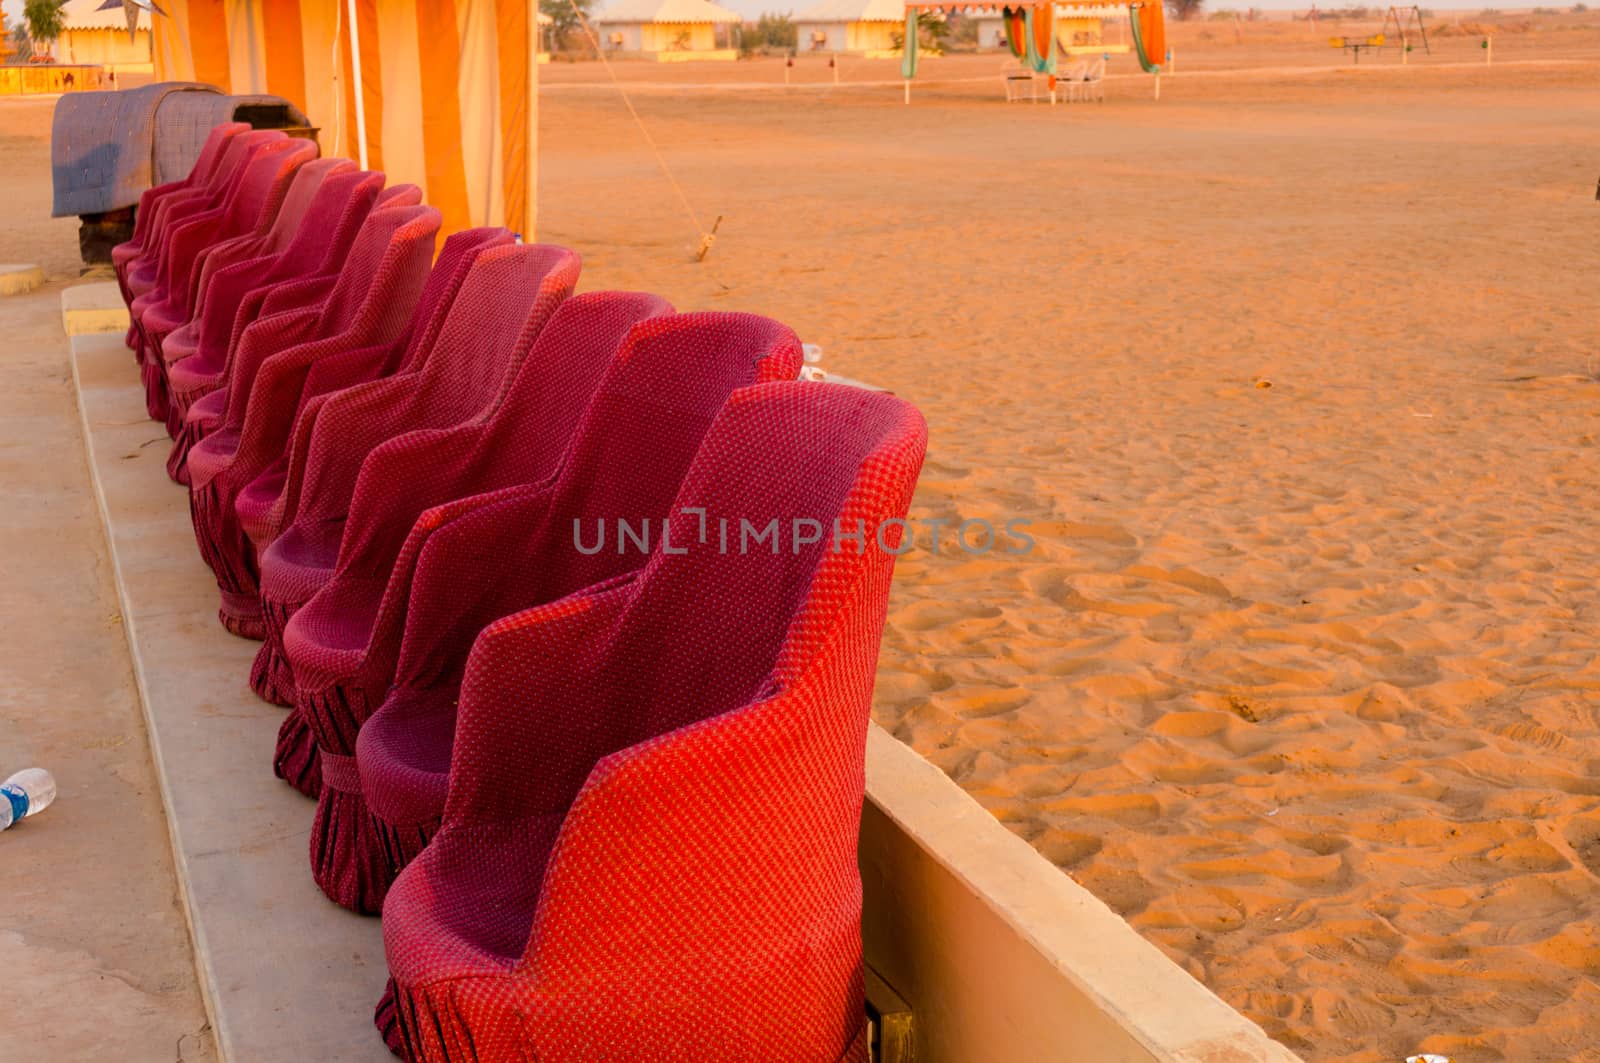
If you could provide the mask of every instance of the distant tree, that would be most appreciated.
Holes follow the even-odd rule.
[[[763,46],[788,51],[796,50],[798,43],[798,32],[791,12],[776,13],[770,12],[761,14],[756,24],[755,32]]]
[[[24,17],[30,35],[33,40],[41,42],[50,42],[58,39],[64,28],[62,10],[65,0],[27,0],[24,6]]]
[[[549,28],[554,46],[561,49],[576,47],[584,49],[590,46],[587,37],[582,30],[582,20],[590,17],[593,0],[539,0],[539,11],[553,21]]]
[[[1178,21],[1188,21],[1199,17],[1202,13],[1203,4],[1204,0],[1166,0],[1167,9]]]

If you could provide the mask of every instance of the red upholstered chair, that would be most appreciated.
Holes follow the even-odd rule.
[[[418,601],[413,582],[418,554],[439,527],[497,496],[467,498],[423,513],[408,534],[374,607],[345,597],[360,585],[349,577],[372,556],[362,545],[380,543],[391,534],[372,535],[353,510],[341,550],[341,573],[291,620],[284,637],[297,683],[297,704],[311,730],[321,758],[322,789],[310,839],[313,877],[333,901],[360,911],[377,912],[392,875],[366,808],[353,755],[359,728],[385,698],[397,667],[410,608],[420,608],[444,617],[452,606],[435,600]],[[599,508],[615,503],[626,517],[663,515],[706,429],[732,390],[757,380],[794,377],[801,365],[800,343],[786,326],[751,314],[683,314],[644,321],[633,329],[585,411],[560,478],[562,514],[584,510],[586,497]],[[641,558],[614,557],[581,566],[582,573],[612,572]],[[374,453],[358,480],[357,495],[378,485],[369,478],[382,450]],[[625,437],[648,432],[655,447],[631,447]],[[580,463],[567,475],[568,463]]]
[[[231,139],[250,130],[248,123],[233,122],[216,125],[207,136],[194,166],[186,177],[151,188],[142,193],[135,214],[135,228],[131,239],[116,246],[112,251],[113,268],[126,303],[131,304],[133,297],[126,287],[124,273],[126,266],[133,260],[156,246],[157,218],[163,206],[209,190],[211,182],[216,179],[219,165]]]
[[[706,430],[743,371],[737,359],[697,358],[698,351],[736,350],[742,345],[783,349],[799,345],[785,325],[744,315],[702,314],[663,320],[651,339],[629,345],[587,412],[554,484],[538,484],[456,518],[429,533],[412,571],[409,600],[392,683],[382,704],[361,727],[356,753],[361,786],[391,870],[397,872],[428,842],[443,812],[461,671],[474,637],[492,621],[622,575],[642,566]],[[577,536],[603,536],[596,549],[576,547]],[[622,534],[620,520],[635,538],[606,543],[602,533]],[[798,372],[798,363],[782,367],[784,377]]]
[[[313,309],[263,317],[245,331],[226,389],[212,394],[225,398],[225,410],[216,430],[205,436],[189,453],[191,515],[201,552],[216,576],[222,601],[219,617],[228,630],[245,637],[264,638],[254,551],[238,525],[233,496],[283,451],[303,396],[307,371],[319,360],[362,348],[383,348],[395,341],[406,327],[427,275],[442,218],[430,207],[403,207],[372,212],[356,239],[342,277],[325,304]],[[189,409],[188,422],[201,415],[207,398]]]
[[[407,326],[396,340],[380,350],[358,349],[317,362],[308,373],[306,391],[313,396],[302,402],[288,446],[270,468],[242,489],[234,502],[241,526],[260,550],[270,543],[273,535],[266,532],[266,525],[286,481],[288,465],[297,439],[310,431],[325,403],[349,389],[381,379],[406,377],[415,372],[426,360],[478,256],[491,248],[513,246],[515,237],[509,230],[498,227],[463,230],[448,237],[426,280]]]
[[[305,403],[283,457],[237,495],[235,509],[261,560],[264,616],[268,634],[252,670],[251,687],[265,699],[293,706],[293,678],[281,651],[282,626],[309,594],[286,601],[268,595],[267,552],[281,530],[293,522],[308,461],[348,466],[351,487],[364,457],[378,444],[403,432],[452,426],[489,411],[506,386],[509,363],[527,347],[577,282],[581,260],[568,249],[538,245],[514,245],[508,230],[496,230],[493,244],[481,243],[452,270],[450,300],[442,302],[427,327],[414,327],[411,349],[397,359],[397,372],[374,381],[337,380],[345,389],[327,392]],[[445,271],[443,254],[429,285]],[[468,234],[456,234],[446,244],[446,256],[452,245]],[[341,520],[349,497],[336,503]],[[337,362],[321,362],[314,373]]]
[[[146,307],[135,321],[147,345],[147,355],[144,368],[148,404],[158,403],[166,411],[166,360],[163,353],[166,338],[202,313],[207,287],[218,272],[234,264],[252,262],[256,272],[290,246],[325,179],[341,172],[355,172],[355,164],[347,159],[324,158],[307,160],[295,172],[282,197],[281,205],[263,211],[271,214],[270,227],[209,246],[198,255],[190,274],[189,283],[177,291],[169,291],[163,303]],[[147,356],[151,349],[156,357]]]
[[[168,253],[174,233],[182,226],[198,222],[213,224],[219,218],[243,173],[257,155],[271,145],[281,145],[289,139],[283,132],[271,130],[256,130],[233,137],[225,148],[214,180],[208,183],[205,194],[181,198],[170,197],[157,205],[157,243],[126,265],[123,278],[126,290],[135,300],[160,283],[162,265]]]
[[[147,407],[153,419],[164,421],[167,413],[160,366],[159,340],[188,317],[193,287],[211,251],[222,249],[240,237],[263,237],[270,229],[297,170],[316,155],[316,145],[304,140],[287,139],[264,146],[241,171],[223,207],[177,226],[168,238],[155,285],[134,300],[129,312],[142,350],[142,376],[147,392]]]
[[[502,619],[481,632],[467,661],[443,827],[389,891],[382,920],[395,1004],[378,1019],[397,1019],[406,1055],[415,1061],[812,1061],[867,1060],[857,849],[871,693],[893,562],[925,445],[926,428],[917,410],[893,396],[828,384],[791,381],[743,389],[730,400],[698,455],[673,511],[672,540],[683,553],[656,552],[639,575]],[[719,548],[719,521],[778,521],[779,550]],[[834,538],[835,520],[862,541]],[[700,510],[710,533],[700,542]]]
[[[525,327],[508,362],[510,381],[500,405],[451,429],[436,425],[365,449],[357,439],[323,444],[314,436],[294,520],[261,556],[263,613],[282,616],[285,635],[295,609],[332,581],[342,560],[346,586],[324,602],[325,620],[363,646],[370,635],[387,581],[413,525],[431,507],[477,494],[486,485],[543,481],[553,475],[599,382],[630,329],[638,322],[672,312],[666,300],[641,293],[597,292],[567,298],[536,336]],[[299,701],[281,729],[274,760],[274,772],[308,796],[317,797],[322,784],[315,747]],[[428,417],[416,408],[426,400],[420,388],[405,402],[393,385],[374,384],[358,390],[361,415],[383,429],[382,415],[404,420]],[[379,540],[363,534],[363,553],[342,555],[341,546],[365,461],[374,466],[353,525],[395,528],[398,534]],[[399,472],[426,491],[420,498],[379,490],[384,477]],[[351,446],[351,461],[335,460],[335,447]],[[309,648],[324,644],[323,635],[305,637]],[[355,621],[342,602],[356,600]],[[397,590],[396,608],[405,601]],[[418,481],[418,469],[430,474]]]
[[[374,208],[420,204],[420,190],[412,185],[398,186],[403,195],[390,197],[391,190],[382,190],[383,174],[355,172],[328,178],[312,205],[299,232],[288,248],[268,264],[241,263],[220,271],[208,286],[205,310],[202,317],[168,336],[162,347],[169,398],[168,432],[179,439],[189,407],[225,383],[232,358],[245,330],[258,319],[269,296],[284,309],[315,305],[329,295],[359,230]],[[186,459],[188,443],[175,447],[168,463],[169,475],[187,485]]]

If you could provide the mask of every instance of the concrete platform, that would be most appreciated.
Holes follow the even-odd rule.
[[[42,270],[37,265],[21,264],[0,264],[0,296],[23,294],[34,290],[43,285],[45,277]]]
[[[216,621],[216,587],[195,549],[184,489],[168,480],[163,467],[169,444],[163,428],[148,419],[135,365],[121,338],[126,312],[113,333],[78,334],[72,339],[74,372],[92,474],[115,567],[115,578],[172,838],[175,863],[193,940],[198,972],[221,1059],[241,1063],[298,1063],[308,1060],[372,1063],[391,1060],[370,1019],[385,978],[379,921],[346,912],[326,900],[310,879],[307,850],[313,804],[273,777],[269,761],[284,710],[257,700],[245,683],[258,644],[229,636]]]
[[[129,323],[129,317],[115,280],[77,285],[64,289],[62,293],[63,327],[69,337],[99,333],[125,331]]]
[[[254,698],[245,683],[257,644],[229,636],[216,621],[216,585],[196,553],[184,490],[165,477],[168,437],[147,415],[134,361],[121,339],[127,315],[105,306],[106,285],[89,285],[63,293],[64,318],[81,330],[72,340],[74,373],[87,448],[163,798],[202,987],[221,1059],[242,1063],[390,1061],[370,1021],[385,976],[379,922],[350,914],[326,901],[310,880],[306,853],[312,805],[273,777],[268,763],[283,711]],[[867,797],[860,842],[867,960],[914,1010],[918,1063],[1292,1063],[1297,1058],[1166,958],[1103,904],[1006,829],[934,766],[875,726],[867,750]],[[94,322],[111,332],[82,332]]]

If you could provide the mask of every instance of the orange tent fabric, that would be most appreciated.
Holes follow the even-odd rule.
[[[368,167],[385,171],[391,182],[412,182],[423,188],[427,203],[442,211],[447,232],[483,225],[502,225],[533,239],[537,65],[536,0],[164,0],[170,17],[154,16],[152,41],[158,79],[207,81],[231,93],[272,93],[293,101],[320,127],[323,153],[357,157],[358,141],[352,37],[357,38]]]

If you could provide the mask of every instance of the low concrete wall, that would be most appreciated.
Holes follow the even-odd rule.
[[[860,859],[865,895],[864,929],[868,962],[910,1003],[915,1015],[918,1063],[1169,1061],[1173,1063],[1288,1063],[1297,1059],[1139,936],[1125,921],[1019,839],[930,763],[874,725],[869,737],[867,767],[868,800],[862,819]]]

